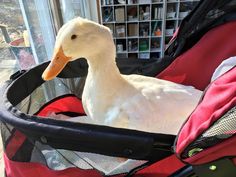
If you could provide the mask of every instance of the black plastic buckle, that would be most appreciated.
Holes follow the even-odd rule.
[[[16,72],[10,76],[10,80],[14,80],[18,78],[26,72],[28,70],[20,70]]]

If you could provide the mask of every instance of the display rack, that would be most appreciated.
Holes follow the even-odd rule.
[[[137,58],[144,59],[155,58],[159,58],[163,56],[165,48],[170,39],[172,38],[175,31],[181,22],[184,17],[195,7],[199,0],[100,0],[101,16],[101,20],[102,24],[110,28],[113,34],[114,42],[116,46],[117,52],[117,57],[124,58]]]

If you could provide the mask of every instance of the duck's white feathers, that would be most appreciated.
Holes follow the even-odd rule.
[[[141,130],[145,131],[172,134],[176,134],[183,123],[190,114],[197,104],[202,92],[197,90],[192,87],[185,86],[171,82],[154,78],[138,75],[120,75],[117,69],[111,65],[98,73],[94,73],[90,70],[87,78],[83,96],[83,102],[87,113],[97,124]]]
[[[80,18],[71,21],[64,25],[61,29],[56,40],[56,48],[62,49],[64,54],[72,60],[83,57],[87,59],[89,67],[88,73],[82,97],[83,105],[86,113],[94,123],[102,124],[119,127],[135,129],[153,132],[176,134],[182,124],[194,109],[201,95],[201,92],[193,88],[154,78],[137,75],[133,75],[125,76],[120,74],[115,62],[115,57],[116,53],[115,48],[110,30],[106,27],[84,19]],[[76,40],[71,38],[72,35],[77,35]],[[53,60],[57,62],[57,52]]]

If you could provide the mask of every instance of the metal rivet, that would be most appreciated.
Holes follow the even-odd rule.
[[[213,165],[212,165],[208,168],[212,171],[215,171],[217,168],[217,166]]]
[[[47,143],[47,140],[45,136],[43,136],[40,138],[42,143]]]

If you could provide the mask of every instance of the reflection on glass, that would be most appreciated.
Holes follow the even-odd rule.
[[[35,63],[31,48],[31,47],[28,36],[28,32],[26,29],[21,11],[20,6],[18,1],[5,1],[1,3],[0,4],[0,33],[1,31],[0,38],[0,57],[1,63],[8,63],[13,64],[18,63],[20,67],[20,69],[28,69],[34,65],[35,65]],[[12,68],[17,67],[15,66],[11,66]],[[15,60],[18,62],[13,62]]]
[[[49,60],[52,55],[54,45],[55,41],[55,33],[52,21],[52,17],[50,12],[50,8],[47,0],[36,1],[28,0],[19,0],[21,4],[22,11],[25,13],[25,17],[26,25],[29,29],[31,37],[31,41],[33,42],[33,52],[35,52],[35,56],[38,64],[39,63]]]
[[[52,56],[54,47],[56,32],[55,34],[54,24],[52,19],[51,8],[48,0],[35,1],[29,0],[19,0],[21,8],[23,14],[26,27],[29,31],[30,41],[32,44],[32,50],[38,64],[39,63],[49,60]],[[46,83],[42,90],[43,93],[38,93],[36,94],[43,95],[44,95],[46,100],[50,100],[52,98],[56,95],[62,93],[64,89],[63,84],[62,86],[58,83],[50,84],[50,82],[46,82]],[[37,100],[34,101],[37,102]],[[54,86],[57,85],[56,87]]]
[[[65,23],[71,19],[76,18],[74,17],[82,16],[82,17],[84,16],[82,12],[82,8],[83,2],[80,0],[60,0],[60,6],[62,14],[63,19],[63,23]]]

